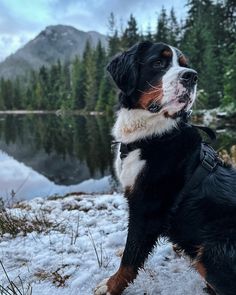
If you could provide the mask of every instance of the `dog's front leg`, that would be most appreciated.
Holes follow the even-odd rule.
[[[140,267],[142,267],[148,255],[152,250],[156,242],[158,235],[157,231],[150,230],[149,221],[143,218],[145,212],[139,212],[139,214],[136,213],[135,208],[130,208],[130,215],[129,222],[128,235],[124,252],[119,269],[115,274],[108,279],[104,280],[99,284],[95,290],[95,295],[120,295],[123,291],[135,278],[137,274]]]

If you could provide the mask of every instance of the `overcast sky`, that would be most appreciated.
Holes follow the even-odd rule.
[[[95,30],[101,33],[106,34],[108,30],[107,27],[107,20],[111,12],[114,12],[119,26],[121,21],[125,24],[130,14],[133,13],[137,20],[140,28],[145,32],[149,23],[153,29],[156,24],[156,18],[163,4],[168,11],[173,5],[176,10],[177,18],[184,18],[186,10],[185,4],[188,0],[158,0],[154,1],[140,0],[50,0],[0,0],[0,60],[2,60],[7,56],[15,51],[33,38],[48,25],[62,24],[75,26],[78,29],[86,31]]]

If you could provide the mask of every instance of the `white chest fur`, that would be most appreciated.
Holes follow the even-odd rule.
[[[113,129],[113,134],[117,142],[130,143],[140,140],[149,136],[161,135],[166,132],[175,127],[177,121],[170,118],[166,118],[163,114],[154,114],[146,110],[140,109],[133,109],[129,110],[124,108],[122,108],[118,113],[117,119]],[[140,149],[133,150],[122,160],[120,159],[120,155],[119,151],[120,147],[118,147],[117,157],[115,163],[116,172],[117,176],[121,183],[123,188],[133,187],[138,175],[140,174],[145,165],[146,161],[140,159]]]
[[[120,153],[118,148],[117,158],[116,159],[115,165],[117,177],[118,177],[123,188],[132,188],[138,175],[139,175],[145,165],[146,161],[140,159],[140,149],[136,149],[136,150],[130,152],[127,156],[127,157],[122,160],[120,158]]]

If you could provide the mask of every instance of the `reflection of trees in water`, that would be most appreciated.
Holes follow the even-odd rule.
[[[102,116],[67,116],[59,117],[55,115],[27,115],[21,116],[7,115],[4,120],[0,120],[0,138],[8,145],[11,143],[18,143],[29,146],[36,152],[42,148],[48,155],[54,152],[65,159],[69,157],[75,157],[81,161],[86,163],[92,176],[97,170],[103,175],[105,171],[112,166],[112,158],[110,150],[110,145],[111,139],[110,132],[113,122],[113,118]]]
[[[106,170],[111,170],[112,164],[112,158],[110,148],[110,144],[111,138],[110,134],[113,123],[113,118],[106,116],[79,116],[71,115],[60,117],[53,115],[30,115],[10,115],[4,116],[4,120],[0,120],[0,137],[8,146],[12,143],[20,144],[29,148],[36,153],[40,150],[44,150],[47,155],[54,153],[61,156],[68,161],[74,157],[86,164],[92,177],[98,171],[103,175]],[[232,146],[236,145],[236,134],[227,129],[228,132],[217,134],[217,142],[213,144],[216,149],[220,151],[224,150],[225,154],[236,160],[236,155],[235,148],[232,149]]]

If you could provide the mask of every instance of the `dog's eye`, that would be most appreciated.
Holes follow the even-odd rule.
[[[152,67],[156,69],[160,68],[164,65],[163,64],[161,60],[157,60],[152,63]]]

